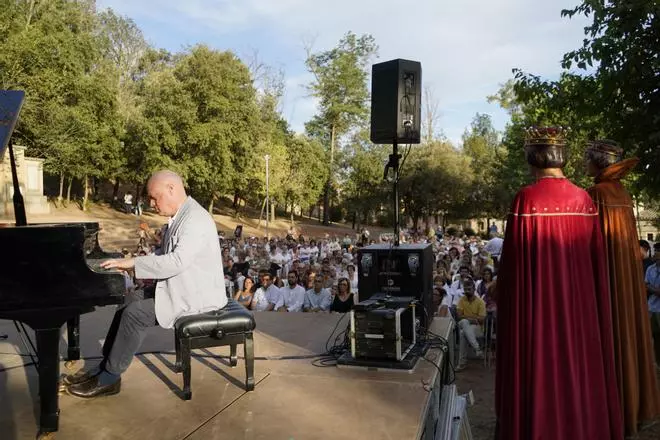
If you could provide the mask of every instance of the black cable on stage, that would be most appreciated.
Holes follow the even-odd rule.
[[[336,335],[334,340],[334,344],[331,348],[329,344],[335,332],[348,313],[344,313],[338,320],[327,339],[325,347],[327,352],[320,356],[312,362],[312,365],[318,367],[329,367],[337,365],[337,359],[345,352],[348,347],[348,341],[349,337],[348,332],[348,327],[344,330]]]

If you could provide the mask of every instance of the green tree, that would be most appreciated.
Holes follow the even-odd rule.
[[[494,128],[489,115],[476,113],[469,129],[463,133],[463,152],[470,160],[474,178],[473,182],[464,206],[466,217],[487,217],[502,218],[507,209],[505,205],[508,200],[503,198],[499,186],[499,177],[497,173],[498,165],[505,161],[506,151],[501,145],[498,132]]]
[[[69,176],[69,189],[73,177],[83,180],[86,188],[83,203],[84,208],[89,192],[89,177],[106,177],[116,171],[120,160],[116,114],[116,91],[113,86],[116,73],[103,56],[103,42],[97,31],[97,22],[93,2],[57,0],[42,2],[5,0],[0,5],[0,26],[3,31],[0,37],[0,81],[3,88],[17,88],[25,90],[27,97],[17,133],[17,140],[28,146],[30,154],[45,158],[46,171],[60,175],[60,199],[62,195],[65,176]]]
[[[660,193],[660,174],[652,171],[660,165],[660,128],[660,96],[658,92],[658,79],[660,75],[660,38],[658,18],[660,14],[660,4],[656,1],[635,0],[617,1],[584,0],[575,8],[562,11],[562,15],[570,18],[581,14],[591,19],[591,24],[585,28],[585,37],[580,48],[565,54],[562,63],[566,71],[558,81],[542,81],[533,75],[517,72],[516,77],[516,92],[520,101],[526,104],[533,103],[551,113],[562,107],[570,106],[576,123],[573,127],[587,133],[615,139],[628,151],[639,156],[642,161],[639,183],[641,188],[656,196]],[[585,73],[581,74],[569,71],[574,66]]]
[[[417,227],[419,220],[431,215],[442,214],[444,218],[465,218],[465,200],[469,193],[474,178],[470,158],[458,151],[450,144],[446,142],[434,142],[434,143],[413,149],[403,168],[400,183],[400,192],[403,202],[405,213],[413,221],[413,228]]]
[[[122,154],[124,158],[130,154],[127,150],[132,149],[131,138],[127,136],[128,125],[140,117],[139,98],[137,87],[142,59],[150,48],[141,31],[132,19],[118,15],[111,9],[107,9],[98,13],[98,24],[100,36],[103,42],[103,56],[114,65],[117,71],[116,79],[117,95],[117,109],[120,119]],[[118,197],[120,176],[131,178],[134,183],[138,184],[142,183],[142,178],[136,181],[134,174],[125,167],[129,164],[124,160],[122,165],[115,174],[107,177],[114,179],[113,201]]]
[[[287,176],[283,184],[284,205],[290,204],[291,208],[291,220],[293,223],[294,207],[298,206],[303,210],[315,205],[323,191],[328,171],[325,161],[325,152],[322,146],[317,141],[301,135],[290,134],[286,140],[288,156],[286,167]]]
[[[123,138],[126,167],[123,175],[124,179],[137,184],[143,184],[152,172],[160,168],[172,169],[186,175],[185,165],[178,160],[183,157],[178,147],[183,141],[184,135],[194,123],[195,113],[194,103],[174,75],[174,57],[166,51],[148,49],[139,62],[134,84],[136,111],[136,115],[126,121],[125,134]]]
[[[329,224],[329,209],[330,195],[335,172],[335,153],[338,139],[355,127],[364,122],[368,116],[368,101],[369,95],[367,83],[368,76],[367,67],[377,52],[375,41],[371,35],[357,36],[349,31],[339,42],[338,46],[330,50],[313,54],[308,48],[306,66],[315,78],[308,88],[319,101],[319,113],[307,128],[308,133],[320,135],[321,140],[328,140],[329,162],[328,180],[325,186],[323,224]]]
[[[180,56],[174,69],[174,75],[194,104],[195,110],[193,123],[185,134],[184,142],[181,146],[183,163],[187,164],[188,183],[192,191],[208,202],[210,212],[217,197],[229,192],[242,183],[247,172],[252,166],[249,153],[254,145],[253,126],[258,123],[255,101],[255,93],[247,66],[240,61],[233,53],[216,51],[199,44]]]
[[[265,156],[269,155],[269,195],[270,217],[274,221],[277,204],[286,207],[288,201],[287,196],[288,192],[286,187],[290,156],[288,151],[289,131],[288,124],[282,117],[279,111],[279,104],[284,91],[284,79],[282,70],[276,70],[258,60],[257,53],[247,63],[255,90],[255,101],[258,117],[251,125],[252,135],[254,139],[254,147],[249,150],[245,160],[246,171],[244,181],[237,181],[234,187],[234,207],[238,209],[238,202],[240,198],[252,198],[255,203],[261,203],[265,207]],[[257,166],[250,166],[250,164],[260,164]]]
[[[392,217],[392,202],[391,185],[387,184],[383,178],[383,168],[388,159],[390,147],[382,145],[375,145],[370,142],[368,129],[357,131],[353,136],[348,146],[348,153],[345,159],[344,167],[346,171],[345,182],[342,188],[343,205],[353,222],[353,226],[359,228],[361,224],[368,224],[371,217],[379,213],[385,213],[386,217]]]

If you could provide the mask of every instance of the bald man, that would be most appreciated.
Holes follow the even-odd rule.
[[[164,328],[172,328],[178,317],[220,309],[227,304],[221,253],[215,222],[209,213],[193,199],[187,195],[181,177],[170,171],[160,171],[152,175],[147,186],[151,205],[159,214],[169,217],[169,223],[162,239],[161,254],[106,261],[101,266],[106,269],[128,270],[135,269],[136,279],[157,279],[154,297],[135,301],[117,310],[103,348],[104,359],[98,369],[66,377],[67,392],[75,397],[88,398],[117,394],[121,387],[121,374],[127,370],[149,327],[159,325]]]

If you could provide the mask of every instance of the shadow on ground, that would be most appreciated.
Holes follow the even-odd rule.
[[[468,410],[468,414],[473,436],[473,440],[491,440],[494,438],[496,418],[495,417],[494,397],[495,387],[495,368],[488,369],[481,363],[477,361],[470,361],[466,369],[458,373],[456,377],[456,383],[460,394],[466,393],[472,390],[475,398],[475,404]],[[660,418],[653,425],[641,432],[636,437],[630,437],[629,440],[655,440],[660,439]],[[660,371],[657,378],[660,382]]]

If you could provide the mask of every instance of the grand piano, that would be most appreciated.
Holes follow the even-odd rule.
[[[79,358],[78,338],[79,332],[79,318],[81,314],[93,311],[95,307],[123,303],[125,285],[122,273],[100,269],[100,261],[122,255],[105,253],[98,244],[99,223],[46,224],[27,224],[25,210],[18,180],[13,151],[10,139],[24,99],[24,91],[0,91],[0,158],[7,148],[10,156],[13,186],[13,203],[16,223],[0,227],[0,244],[3,250],[0,254],[0,318],[28,324],[36,333],[36,350],[39,378],[40,424],[38,438],[47,438],[58,429],[59,414],[58,403],[58,384],[60,376],[60,360],[59,345],[63,324],[68,323],[69,346],[68,355],[69,360]]]

